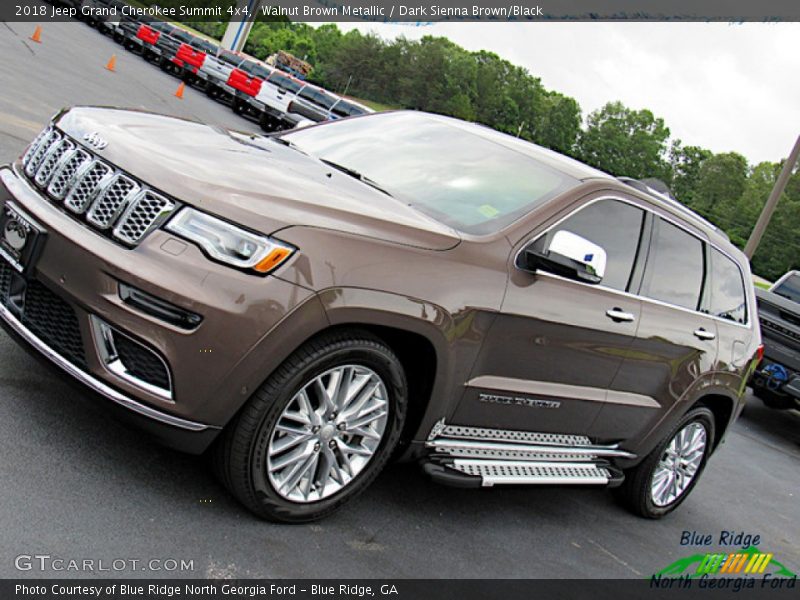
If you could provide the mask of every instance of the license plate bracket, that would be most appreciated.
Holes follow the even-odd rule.
[[[41,253],[46,237],[46,229],[10,202],[6,202],[0,213],[0,255],[20,274],[28,278],[31,274]]]

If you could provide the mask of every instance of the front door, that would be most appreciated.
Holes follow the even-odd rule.
[[[607,391],[636,335],[641,309],[640,299],[627,293],[635,279],[645,220],[645,211],[630,203],[608,198],[591,198],[550,229],[532,235],[515,248],[509,262],[509,285],[500,313],[488,333],[460,403],[452,419],[453,424],[555,433],[584,433],[593,422],[604,403]],[[606,250],[606,265],[602,280],[595,285],[540,271],[533,273],[519,269],[514,257],[530,243],[547,245],[559,230],[573,233]]]

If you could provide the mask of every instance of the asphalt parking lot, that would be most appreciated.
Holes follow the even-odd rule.
[[[193,560],[194,570],[182,572],[125,571],[82,573],[91,576],[277,577],[339,578],[382,577],[570,577],[635,578],[647,576],[695,550],[679,545],[683,530],[717,535],[725,529],[760,535],[762,548],[795,572],[800,571],[800,414],[770,411],[754,398],[711,463],[696,490],[678,511],[662,521],[641,520],[618,508],[607,491],[599,489],[531,488],[476,491],[447,488],[429,482],[414,465],[391,466],[360,499],[332,518],[317,524],[289,527],[260,522],[240,507],[210,475],[203,460],[162,449],[116,422],[104,410],[52,374],[0,332],[0,577],[80,576],[79,572],[17,571],[15,557],[39,554],[71,560]],[[92,104],[145,108],[252,131],[258,127],[189,88],[183,101],[172,96],[179,82],[80,22],[45,24],[41,45],[27,40],[36,25],[0,23],[0,164],[14,160],[54,112],[67,105]],[[119,55],[115,74],[103,68],[114,53]]]

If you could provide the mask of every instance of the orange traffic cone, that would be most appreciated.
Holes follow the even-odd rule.
[[[183,99],[185,88],[185,83],[181,82],[176,91],[174,95],[179,99]]]
[[[116,65],[117,59],[116,54],[113,54],[106,66],[105,68],[110,71],[115,72],[116,70]]]
[[[30,38],[33,41],[37,43],[41,43],[42,28],[41,26],[37,26],[33,34]]]

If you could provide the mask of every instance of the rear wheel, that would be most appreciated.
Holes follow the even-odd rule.
[[[707,407],[699,406],[689,411],[676,426],[640,464],[626,472],[624,483],[613,491],[619,500],[634,513],[647,518],[660,518],[671,512],[683,502],[697,483],[704,469],[713,444],[714,436],[714,415]]]
[[[277,370],[253,396],[226,430],[214,451],[215,470],[228,489],[255,514],[268,519],[286,522],[306,522],[329,515],[364,490],[386,464],[399,439],[406,413],[407,387],[404,373],[398,359],[383,342],[366,332],[343,332],[319,338],[304,345]]]

